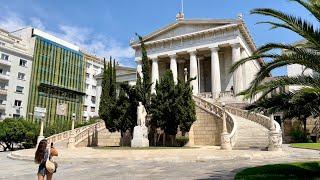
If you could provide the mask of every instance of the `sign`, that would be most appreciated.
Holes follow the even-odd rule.
[[[68,106],[66,103],[57,103],[56,112],[57,115],[67,116]]]
[[[34,107],[34,111],[37,112],[46,113],[46,108],[38,107]]]
[[[40,119],[44,117],[45,117],[46,112],[46,108],[38,107],[34,107],[34,116],[36,119]]]

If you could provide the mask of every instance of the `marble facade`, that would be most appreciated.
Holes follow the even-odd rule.
[[[222,93],[229,92],[233,89],[235,94],[245,89],[253,79],[255,73],[260,69],[261,61],[249,62],[243,65],[233,73],[229,72],[230,67],[236,62],[243,58],[250,56],[256,48],[242,19],[226,20],[189,20],[179,19],[174,23],[167,26],[144,37],[143,37],[150,62],[152,71],[151,78],[153,83],[152,92],[155,93],[155,82],[159,80],[168,68],[172,71],[175,83],[179,79],[184,80],[185,67],[188,73],[188,77],[196,77],[196,80],[191,82],[194,95],[203,94],[209,94],[214,98],[219,98]],[[141,74],[141,51],[139,41],[132,41],[131,46],[135,51],[137,66],[137,73]]]

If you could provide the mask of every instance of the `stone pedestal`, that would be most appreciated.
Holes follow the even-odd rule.
[[[146,126],[135,126],[134,128],[133,139],[131,141],[131,147],[149,147],[148,132],[148,130]]]
[[[274,130],[271,130],[269,133],[269,142],[268,151],[281,151],[282,149],[282,135],[280,131],[280,133]]]
[[[231,144],[230,137],[229,133],[225,132],[224,132],[222,133],[221,134],[221,149],[226,150],[232,150]]]

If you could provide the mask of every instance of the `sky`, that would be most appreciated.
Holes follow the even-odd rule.
[[[175,16],[181,9],[181,0],[0,0],[0,28],[11,31],[28,26],[32,26],[50,33],[58,37],[71,42],[90,52],[99,56],[106,57],[112,56],[118,60],[122,65],[134,67],[134,51],[130,48],[129,43],[130,39],[135,38],[135,33],[142,35],[146,35],[158,29],[171,23],[175,22]],[[257,46],[270,42],[292,43],[302,38],[297,35],[289,31],[279,29],[271,30],[269,25],[255,24],[258,22],[272,19],[257,15],[250,15],[250,11],[254,8],[272,8],[300,16],[306,19],[313,19],[302,7],[295,3],[287,0],[184,0],[184,7],[185,19],[232,19],[237,18],[238,13],[242,13],[245,22]],[[286,74],[286,69],[282,68],[272,72],[274,76]]]

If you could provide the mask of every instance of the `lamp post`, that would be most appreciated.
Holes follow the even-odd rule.
[[[75,148],[75,136],[74,127],[76,118],[76,114],[74,113],[72,113],[72,125],[70,134],[68,142],[68,148]]]
[[[76,114],[74,113],[72,113],[72,125],[71,129],[73,132],[74,129],[76,117]]]
[[[226,103],[222,102],[222,112],[223,110],[222,115],[222,130],[223,128],[221,135],[221,149],[226,150],[230,150],[232,149],[231,145],[230,136],[228,132],[227,133],[226,117],[225,104]]]
[[[43,113],[41,114],[40,123],[40,132],[37,140],[37,144],[39,144],[40,141],[45,138],[43,134],[44,128],[44,124],[45,114]]]

